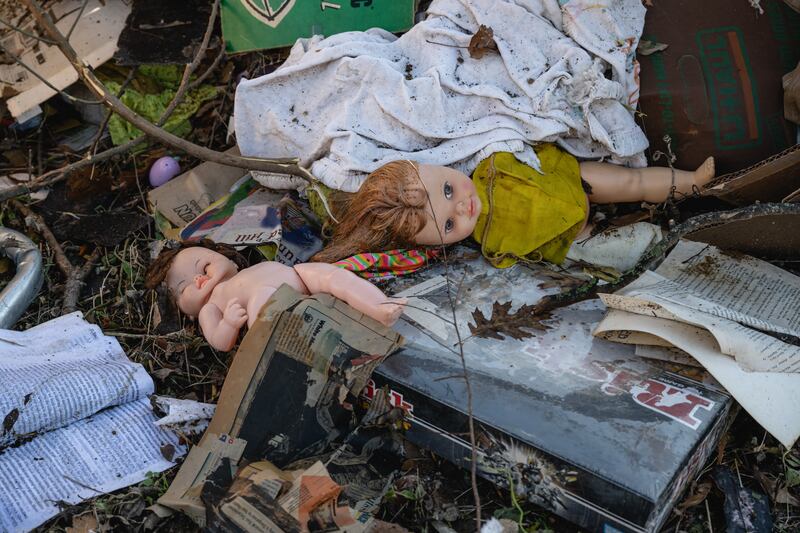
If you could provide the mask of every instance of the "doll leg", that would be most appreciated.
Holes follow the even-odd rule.
[[[580,162],[581,177],[593,188],[588,198],[593,202],[598,203],[632,202],[643,201],[658,203],[667,199],[674,186],[676,193],[690,194],[695,186],[701,188],[715,176],[714,157],[710,157],[694,171],[674,170],[664,167],[651,167],[636,169],[628,168],[606,163],[594,162]]]
[[[346,270],[326,263],[302,263],[293,267],[307,287],[310,294],[319,293],[328,293],[344,301],[357,310],[371,317],[387,326],[394,324],[402,313],[406,299],[392,299],[388,297],[379,289],[369,282]]]

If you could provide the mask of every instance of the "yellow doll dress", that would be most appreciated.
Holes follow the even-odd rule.
[[[518,261],[547,261],[558,264],[563,261],[570,246],[582,228],[588,211],[588,202],[581,183],[579,164],[575,158],[552,144],[542,144],[534,148],[541,162],[542,173],[519,161],[509,152],[497,152],[478,165],[472,177],[483,207],[472,236],[481,244],[483,255],[497,268],[510,267]]]

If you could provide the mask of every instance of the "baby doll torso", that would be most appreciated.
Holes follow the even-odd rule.
[[[217,306],[220,310],[224,310],[229,302],[235,298],[246,310],[248,319],[248,327],[250,327],[257,317],[260,309],[277,289],[283,284],[287,284],[297,291],[306,294],[310,292],[294,268],[275,262],[269,261],[256,264],[240,271],[234,276],[216,285],[212,290],[208,303]]]
[[[180,308],[190,316],[202,318],[215,308],[224,316],[232,302],[236,302],[246,313],[248,325],[252,325],[261,307],[282,284],[286,283],[299,292],[308,293],[308,289],[294,268],[275,262],[263,262],[239,271],[235,263],[222,255],[200,247],[183,249],[175,258],[166,277],[167,284],[175,297]]]
[[[355,309],[389,327],[400,317],[405,300],[387,298],[380,289],[346,270],[324,263],[303,263],[291,267],[275,262],[263,262],[240,271],[235,263],[222,254],[202,246],[184,248],[174,255],[164,256],[168,266],[164,279],[180,310],[191,317],[196,317],[203,333],[211,346],[226,351],[233,347],[242,326],[246,323],[250,326],[257,320],[260,310],[277,289],[286,284],[302,294],[326,293],[343,300]]]

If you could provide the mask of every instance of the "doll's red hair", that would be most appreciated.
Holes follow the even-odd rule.
[[[330,244],[313,257],[312,261],[332,263],[359,253],[380,252],[396,248],[416,248],[415,237],[426,224],[428,197],[415,163],[407,160],[399,160],[385,164],[370,174],[357,193],[334,193],[331,198],[332,212],[339,223],[334,223]]]

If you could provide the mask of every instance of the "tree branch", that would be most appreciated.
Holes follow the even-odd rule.
[[[66,256],[60,244],[41,216],[34,212],[26,205],[16,200],[12,200],[11,205],[23,215],[26,225],[40,233],[47,243],[53,254],[55,262],[58,267],[65,276],[69,276],[72,270],[72,265]]]
[[[480,337],[491,337],[498,338],[498,334],[516,333],[521,328],[529,327],[532,321],[556,309],[579,302],[595,298],[600,293],[612,293],[626,286],[639,277],[642,273],[655,267],[678,241],[686,235],[699,230],[732,222],[749,220],[761,216],[788,215],[800,215],[800,204],[788,203],[767,203],[753,205],[728,211],[712,212],[695,216],[678,225],[659,241],[651,246],[633,268],[623,274],[618,281],[601,286],[596,278],[573,289],[557,294],[543,297],[535,305],[525,304],[515,313],[497,317],[493,315],[488,319],[476,320],[476,325],[469,324],[472,335]]]
[[[0,190],[0,201],[2,201],[22,195],[27,194],[46,187],[51,186],[63,180],[72,172],[84,167],[104,160],[119,154],[125,153],[146,140],[147,136],[143,135],[121,145],[111,148],[93,156],[88,156],[85,158],[60,168],[49,171],[34,179],[26,183],[22,183],[18,185]]]
[[[97,247],[81,268],[76,267],[70,262],[56,238],[41,216],[31,210],[28,206],[17,200],[12,200],[11,205],[24,216],[25,223],[40,233],[47,243],[53,254],[56,263],[66,279],[62,304],[62,314],[70,313],[76,310],[83,282],[90,272],[93,265],[101,254],[101,248]]]
[[[80,293],[86,279],[95,263],[100,258],[101,252],[101,248],[97,246],[81,268],[74,267],[67,279],[64,291],[64,299],[62,305],[62,314],[67,314],[73,312],[77,309],[77,304],[80,297]]]
[[[215,23],[219,5],[219,0],[215,0],[212,9],[204,36],[199,49],[192,62],[186,65],[178,88],[173,98],[159,120],[157,126],[162,127],[177,106],[182,100],[185,93],[189,87],[189,79],[200,63],[208,47]]]
[[[35,0],[21,0],[47,35],[54,41],[86,85],[105,105],[146,134],[176,149],[203,160],[215,162],[220,164],[252,170],[291,174],[311,181],[313,177],[308,170],[298,165],[297,159],[265,159],[236,156],[211,150],[195,144],[174,135],[151,123],[137,114],[125,105],[109,91],[88,66],[84,64],[75,51]]]

